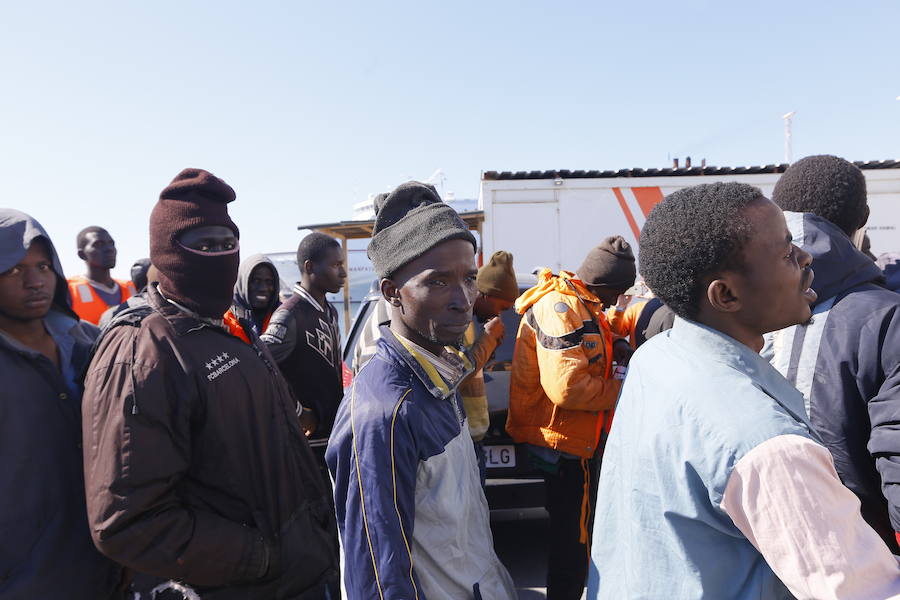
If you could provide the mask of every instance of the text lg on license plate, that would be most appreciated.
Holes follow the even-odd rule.
[[[510,468],[516,466],[515,445],[496,445],[494,446],[484,446],[487,467],[498,468]]]

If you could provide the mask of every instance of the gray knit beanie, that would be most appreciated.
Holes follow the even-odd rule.
[[[440,243],[456,239],[466,240],[477,250],[475,239],[464,222],[454,209],[442,202],[434,187],[418,182],[412,181],[399,185],[390,195],[376,197],[374,209],[376,214],[372,238],[367,249],[367,253],[379,278],[389,277],[400,268],[422,255]]]
[[[635,259],[630,246],[621,236],[610,236],[590,251],[576,272],[579,279],[587,285],[602,286],[625,289],[633,285],[636,277]]]

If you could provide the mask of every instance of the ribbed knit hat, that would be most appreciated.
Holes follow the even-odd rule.
[[[206,170],[189,168],[181,171],[161,193],[150,217],[150,260],[158,272],[158,281],[168,297],[207,317],[220,318],[230,305],[239,262],[239,251],[217,255],[204,255],[180,245],[179,236],[187,230],[202,226],[223,226],[231,229],[238,238],[239,230],[228,214],[227,204],[235,200],[235,191],[226,183]]]
[[[487,263],[479,269],[476,281],[477,289],[485,295],[500,298],[512,302],[516,300],[519,295],[519,291],[513,266],[513,254],[502,250],[494,252]]]
[[[635,259],[630,245],[620,236],[610,236],[590,251],[576,272],[579,279],[587,285],[602,286],[625,289],[633,285],[636,277]]]
[[[366,251],[379,277],[389,277],[401,267],[421,256],[440,243],[455,239],[467,240],[476,249],[476,240],[456,211],[442,201],[433,186],[413,181],[399,185],[391,194],[375,198],[375,220],[372,238]]]
[[[152,251],[154,243],[170,244],[184,231],[202,225],[219,225],[229,227],[239,238],[239,230],[228,215],[227,204],[235,200],[236,195],[232,187],[211,173],[201,169],[189,168],[181,171],[160,194],[159,201],[151,212],[150,225],[151,263],[158,264],[153,260]]]

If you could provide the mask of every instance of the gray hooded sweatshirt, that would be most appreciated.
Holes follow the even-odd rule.
[[[231,311],[236,317],[246,319],[257,335],[262,335],[264,322],[258,322],[253,312],[249,297],[249,282],[251,274],[254,268],[261,264],[270,266],[275,277],[274,286],[275,292],[265,312],[266,317],[272,314],[280,304],[278,293],[280,286],[279,274],[274,264],[268,257],[262,254],[255,254],[242,261],[239,268],[238,275],[234,290],[234,294]]]

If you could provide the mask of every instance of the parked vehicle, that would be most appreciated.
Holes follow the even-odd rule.
[[[486,478],[485,493],[491,509],[517,509],[543,507],[545,499],[543,479],[539,471],[535,470],[524,445],[514,443],[505,430],[509,400],[510,374],[516,335],[521,317],[511,309],[502,314],[506,335],[492,358],[484,368],[485,387],[488,399],[490,422],[488,431],[483,441],[486,459]],[[347,337],[343,355],[345,367],[345,386],[350,386],[353,377],[372,355],[379,325],[388,321],[388,314],[376,281],[361,304]],[[534,275],[518,276],[520,291],[525,291],[535,283]]]

